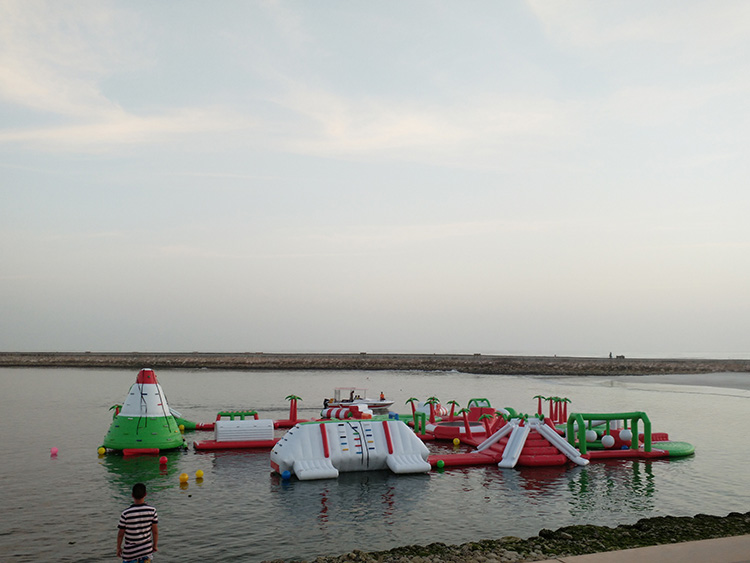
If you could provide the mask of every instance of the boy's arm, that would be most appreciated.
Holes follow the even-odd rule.
[[[157,545],[158,543],[158,525],[156,524],[152,524],[151,528],[153,540],[153,550],[154,552],[158,551]]]
[[[118,530],[117,541],[117,551],[116,553],[117,557],[121,557],[122,553],[122,541],[124,537],[125,533],[125,529],[120,529]]]

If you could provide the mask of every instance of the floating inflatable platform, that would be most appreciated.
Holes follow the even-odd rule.
[[[233,411],[221,413],[214,424],[214,440],[202,440],[193,442],[193,447],[197,450],[251,449],[270,449],[279,441],[274,435],[274,420],[252,418],[258,414],[253,411]],[[221,415],[231,415],[230,418],[221,418]]]
[[[439,401],[433,397],[429,400],[431,409],[429,422],[426,413],[414,408],[415,399],[411,399],[414,432],[422,440],[449,440],[476,448],[470,452],[437,452],[427,457],[431,466],[436,468],[497,464],[499,468],[559,466],[572,462],[578,465],[585,465],[592,461],[611,459],[658,459],[683,457],[693,455],[696,448],[690,443],[672,441],[666,432],[652,432],[650,420],[645,412],[593,413],[574,412],[568,415],[569,398],[536,396],[538,412],[534,415],[521,414],[509,407],[494,409],[486,398],[471,399],[467,407],[454,412],[459,403],[448,401],[452,406],[450,413],[438,419],[434,414]],[[549,417],[543,413],[543,401],[549,402]],[[640,424],[644,431],[639,433]]]
[[[572,446],[542,419],[533,417],[526,420],[512,418],[498,430],[479,444],[474,452],[438,455],[434,455],[429,458],[431,465],[442,467],[480,465],[496,463],[499,468],[512,468],[518,466],[548,466],[563,465],[570,461],[578,465],[587,465],[590,461],[582,457],[579,451]]]
[[[430,472],[431,466],[427,459],[429,450],[406,424],[398,420],[364,419],[346,419],[296,424],[271,450],[271,468],[281,475],[294,475],[301,480],[336,478],[340,472],[379,470],[388,469],[398,474]]]
[[[301,398],[295,395],[290,395],[285,398],[290,401],[289,418],[276,420],[273,421],[274,428],[291,428],[296,424],[302,422],[308,422],[308,420],[298,419],[298,410],[297,403]],[[215,431],[215,422],[201,423],[197,423],[186,419],[177,411],[171,408],[171,412],[178,424],[183,429],[187,431]],[[229,417],[233,419],[236,417],[243,419],[247,416],[253,415],[255,419],[259,418],[256,411],[242,410],[236,411],[222,411],[217,414],[216,419],[217,421],[225,417]]]
[[[652,432],[650,419],[645,412],[636,411],[621,413],[571,413],[566,425],[566,434],[570,443],[578,448],[583,456],[591,460],[604,459],[651,459],[685,457],[694,454],[696,447],[686,442],[670,441],[667,432]],[[639,425],[643,426],[643,433],[638,432]]]

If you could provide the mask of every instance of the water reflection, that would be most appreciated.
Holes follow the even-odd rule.
[[[312,513],[316,514],[318,523],[324,525],[332,518],[346,517],[351,521],[376,521],[381,525],[393,525],[405,515],[413,511],[420,501],[420,496],[426,494],[429,484],[429,475],[394,475],[388,471],[344,472],[336,480],[300,481],[295,479],[285,480],[275,474],[270,477],[270,492],[276,500],[274,504],[282,509],[284,521],[289,524],[308,522]]]
[[[561,483],[564,483],[574,475],[578,466],[563,465],[565,466],[533,467],[522,467],[516,469],[518,476],[518,487],[525,492],[525,496],[529,499],[535,500],[543,498],[549,498],[550,495],[555,495]]]
[[[211,463],[211,469],[215,477],[225,480],[229,483],[246,481],[249,475],[257,476],[271,473],[268,450],[234,450],[200,451],[195,452],[196,457],[202,460],[209,459]]]
[[[637,512],[647,512],[654,509],[657,489],[652,464],[660,462],[621,460],[610,460],[579,468],[578,475],[569,480],[568,487],[571,494],[569,502],[571,515],[578,516],[585,515],[589,517],[593,515],[611,512],[622,512],[627,510]]]
[[[178,467],[178,461],[181,455],[179,452],[171,452],[167,456],[167,464],[159,464],[160,455],[126,456],[115,454],[99,455],[99,464],[107,470],[111,477],[108,482],[113,489],[120,495],[124,494],[123,491],[128,494],[136,482],[144,482],[150,491],[170,488],[177,484],[176,476],[179,472]]]

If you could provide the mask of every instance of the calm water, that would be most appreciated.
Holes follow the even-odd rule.
[[[356,550],[380,550],[408,544],[457,543],[509,535],[528,537],[543,529],[583,523],[614,525],[660,515],[724,514],[750,510],[750,485],[746,477],[750,450],[748,439],[749,390],[695,385],[675,385],[658,378],[553,378],[409,372],[268,372],[156,371],[171,407],[198,423],[213,420],[219,410],[253,408],[264,418],[287,418],[289,393],[301,396],[300,417],[316,417],[321,401],[337,386],[367,387],[374,396],[382,390],[396,401],[394,411],[407,412],[406,399],[432,396],[465,404],[470,398],[486,397],[496,406],[511,406],[522,412],[534,412],[537,394],[569,397],[577,411],[646,411],[655,429],[697,446],[696,456],[676,461],[594,463],[585,468],[575,467],[501,470],[494,466],[399,476],[386,472],[348,473],[336,480],[284,482],[270,473],[269,452],[171,452],[166,470],[160,470],[157,457],[127,458],[96,454],[111,421],[110,406],[123,401],[138,372],[122,370],[0,369],[0,422],[2,429],[2,501],[4,512],[0,528],[0,561],[114,561],[117,515],[128,503],[132,483],[145,480],[160,517],[160,562],[221,561],[258,561],[274,558],[307,558]],[[183,471],[192,477],[186,487],[181,487],[178,477]],[[187,433],[188,440],[212,437],[211,433]],[[735,376],[737,387],[747,386],[748,375]],[[199,468],[206,474],[200,484],[193,476]],[[51,447],[60,449],[56,458],[49,456]]]

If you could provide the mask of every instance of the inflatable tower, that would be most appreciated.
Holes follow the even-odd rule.
[[[185,441],[171,412],[163,392],[152,369],[142,369],[138,374],[136,381],[131,387],[122,407],[116,409],[110,428],[105,437],[103,447],[114,450],[121,450],[126,453],[154,453],[158,451],[185,447]]]

